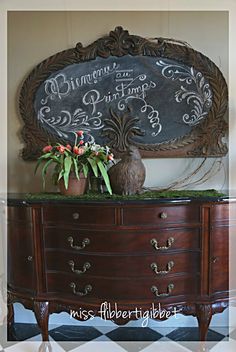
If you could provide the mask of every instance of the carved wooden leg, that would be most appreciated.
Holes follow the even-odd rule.
[[[49,310],[49,302],[39,302],[35,301],[34,304],[34,311],[35,315],[38,325],[41,330],[42,338],[43,341],[48,341],[48,328]]]
[[[196,308],[196,312],[198,321],[199,329],[199,340],[202,341],[206,341],[207,334],[209,325],[212,317],[212,306],[209,304],[198,304]]]
[[[7,308],[8,309],[7,316],[7,321],[8,327],[11,327],[14,322],[14,312],[13,303],[8,303]]]
[[[13,303],[9,294],[8,295],[7,312],[7,339],[10,340],[15,340],[14,325],[14,310]]]

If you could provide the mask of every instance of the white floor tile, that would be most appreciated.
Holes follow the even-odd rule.
[[[38,352],[39,349],[42,344],[42,342],[41,341],[35,342],[37,341],[27,341],[29,340],[21,342],[20,342],[13,345],[4,349],[5,352]],[[55,352],[65,352],[63,348],[57,343],[55,341],[51,341],[50,343],[52,348],[52,351]]]
[[[112,326],[114,327],[110,326],[111,327],[105,326],[96,326],[96,329],[102,333],[105,334],[113,330],[117,329],[117,326]]]
[[[233,330],[232,326],[231,328],[225,327],[210,327],[211,330],[216,331],[216,332],[226,336],[227,335],[229,335],[227,334]]]
[[[100,336],[92,341],[95,342],[101,342],[99,341],[104,342],[102,341],[106,342],[109,341],[107,342],[111,342],[111,339],[104,335],[103,335],[101,336]]]
[[[175,342],[170,342],[166,341],[160,342],[159,341],[154,343],[142,350],[142,352],[168,352],[189,352],[190,350],[180,345]]]
[[[236,341],[231,339],[228,340],[230,341],[221,341],[210,350],[210,352],[235,352],[236,350]]]
[[[164,327],[166,328],[162,327],[164,328],[158,327],[150,327],[150,328],[158,333],[163,334],[161,335],[165,336],[178,328],[175,327]]]
[[[120,346],[114,342],[104,342],[98,341],[100,342],[89,342],[70,351],[71,352],[90,352],[95,350],[97,352],[127,352]]]

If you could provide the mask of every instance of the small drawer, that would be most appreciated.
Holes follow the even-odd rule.
[[[213,225],[213,226],[224,225],[228,225],[229,222],[236,223],[236,203],[232,203],[226,204],[228,203],[224,204],[214,204],[216,205],[212,206],[211,217],[211,221]]]
[[[44,243],[46,248],[51,249],[57,249],[70,250],[79,253],[88,253],[86,252],[97,253],[148,253],[157,254],[162,252],[164,253],[168,253],[173,250],[199,250],[200,246],[200,229],[196,228],[191,229],[159,229],[156,231],[120,231],[90,230],[62,227],[58,227],[44,227]]]
[[[154,302],[171,298],[172,300],[176,296],[180,296],[184,295],[186,297],[197,293],[198,285],[198,279],[186,275],[186,276],[179,278],[167,278],[162,280],[154,279],[122,279],[104,279],[93,277],[84,277],[80,279],[75,278],[74,275],[54,273],[47,274],[47,282],[48,292],[58,294],[63,294],[64,297],[81,299],[92,298],[107,300],[120,300],[124,299],[137,300],[142,300],[149,299]]]
[[[64,223],[70,224],[72,223],[81,224],[102,226],[107,225],[115,225],[115,208],[111,207],[103,206],[99,207],[87,206],[71,206],[65,205],[67,206],[47,206],[43,207],[43,222]]]
[[[122,215],[123,225],[128,226],[136,225],[155,226],[159,226],[163,227],[168,226],[171,224],[186,224],[199,223],[200,219],[200,211],[198,206],[194,205],[183,205],[165,206],[161,206],[152,206],[125,208],[125,206],[122,210]]]
[[[229,229],[226,227],[217,227],[212,230],[211,236],[211,256],[210,258],[211,268],[210,272],[212,292],[227,291],[229,288]]]
[[[46,271],[58,271],[72,274],[73,272],[76,278],[83,278],[85,275],[115,278],[134,277],[132,278],[148,277],[161,279],[167,276],[172,276],[176,274],[187,273],[194,273],[199,272],[199,257],[198,253],[164,254],[144,256],[139,255],[121,256],[107,255],[102,256],[96,255],[77,255],[73,253],[50,251],[46,251]]]

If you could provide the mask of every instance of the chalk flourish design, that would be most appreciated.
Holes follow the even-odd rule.
[[[59,137],[65,139],[69,139],[69,134],[74,133],[80,129],[89,132],[92,130],[98,130],[103,128],[104,126],[101,119],[102,114],[99,111],[96,116],[89,117],[86,112],[79,108],[76,109],[73,114],[66,110],[61,111],[60,115],[56,116],[50,116],[49,114],[51,110],[49,106],[43,106],[39,111],[37,116],[38,120],[42,123],[42,126],[46,124],[54,130]],[[93,136],[89,133],[91,143],[93,140]]]
[[[165,78],[173,80],[179,80],[187,85],[181,85],[179,90],[175,92],[175,99],[177,103],[181,103],[182,101],[186,99],[187,104],[192,106],[191,114],[185,113],[182,117],[184,123],[188,125],[193,126],[197,125],[208,113],[212,105],[212,92],[210,86],[208,82],[206,82],[205,78],[200,71],[196,71],[193,67],[184,67],[180,65],[176,65],[170,64],[162,60],[157,60],[156,65],[163,68],[162,69],[161,73]],[[189,85],[195,86],[197,90],[193,89],[189,90]]]

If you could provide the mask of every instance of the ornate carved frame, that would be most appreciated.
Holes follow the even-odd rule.
[[[48,139],[52,142],[60,141],[54,136],[48,134],[45,130],[41,128],[36,119],[33,102],[37,90],[41,83],[52,73],[74,63],[78,63],[94,59],[98,56],[104,58],[111,56],[138,55],[172,59],[184,64],[191,66],[202,73],[209,83],[212,91],[213,99],[212,105],[207,117],[200,123],[188,134],[182,137],[173,139],[169,141],[153,145],[141,145],[137,144],[143,157],[216,157],[225,155],[228,150],[226,144],[222,143],[222,138],[226,134],[227,126],[224,116],[227,109],[228,97],[227,85],[222,74],[216,65],[208,58],[199,52],[182,43],[172,39],[158,38],[154,40],[150,40],[134,35],[130,35],[129,32],[121,27],[116,27],[110,34],[99,39],[86,47],[79,43],[73,48],[59,52],[43,61],[36,66],[24,82],[20,94],[19,103],[20,111],[24,124],[21,134],[25,143],[25,147],[22,151],[22,156],[24,160],[35,160],[39,155],[43,146],[47,143]],[[126,140],[131,137],[127,135]]]

